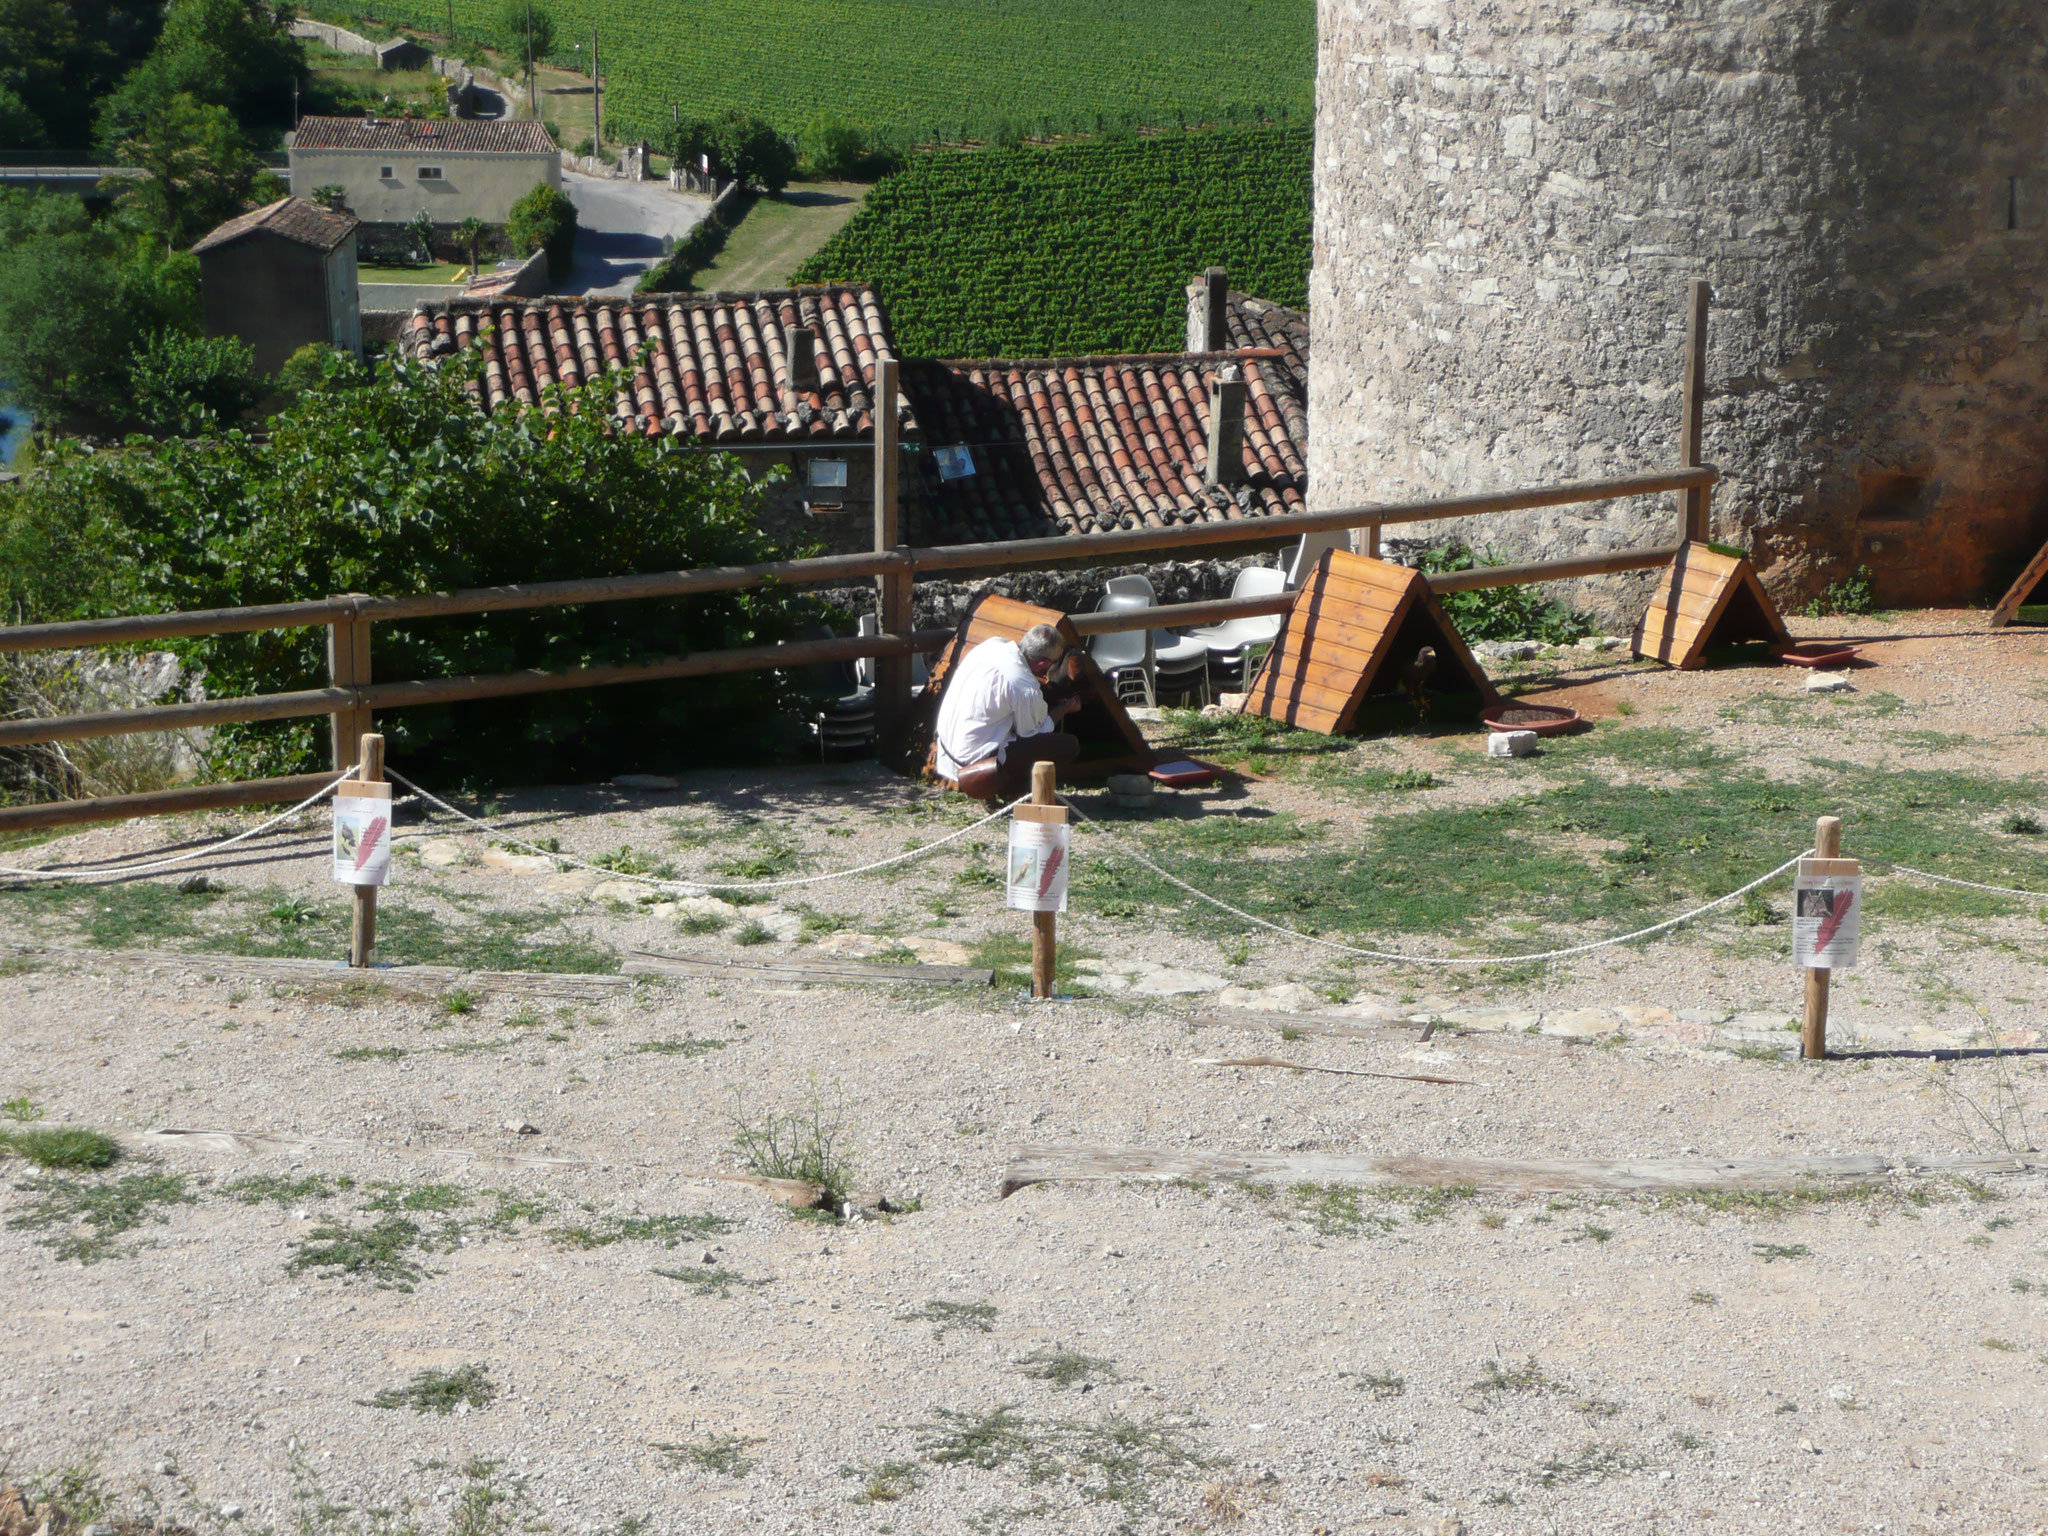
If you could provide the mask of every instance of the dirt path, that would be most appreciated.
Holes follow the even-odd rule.
[[[263,979],[173,952],[178,945],[331,951],[337,906],[315,825],[207,867],[226,893],[185,897],[163,882],[73,898],[0,891],[0,1131],[89,1126],[127,1138],[130,1155],[99,1174],[8,1165],[0,1180],[0,1462],[45,1473],[96,1456],[109,1491],[153,1494],[204,1529],[371,1530],[370,1509],[466,1536],[541,1519],[560,1532],[690,1531],[1931,1532],[2047,1529],[2048,1193],[2037,1171],[1657,1195],[1552,1195],[1271,1183],[1045,1183],[997,1197],[1018,1148],[1064,1143],[1194,1152],[1543,1159],[1937,1157],[2038,1145],[2044,1072],[2038,904],[1880,884],[1863,966],[1839,981],[1839,1060],[1799,1064],[1785,1053],[1798,984],[1778,919],[1715,918],[1666,943],[1609,950],[1562,967],[1437,974],[1340,960],[1085,883],[1063,927],[1082,997],[1033,1006],[1015,988],[793,985],[748,977],[537,989],[385,976]],[[1821,699],[1779,668],[1678,677],[1576,656],[1556,676],[1610,723],[1543,760],[1490,764],[1449,728],[1341,748],[1209,734],[1216,754],[1264,765],[1240,787],[1119,823],[1162,859],[1211,862],[1251,900],[1268,870],[1385,924],[1373,936],[1420,951],[1574,932],[1457,851],[1475,828],[1513,827],[1524,862],[1571,849],[1574,892],[1651,869],[1576,931],[1605,932],[1732,845],[1687,852],[1675,839],[1724,821],[1760,848],[1810,822],[1807,798],[1869,793],[1850,849],[1938,824],[1948,854],[2042,890],[2040,834],[2009,830],[2048,792],[2033,722],[2043,637],[1969,634],[1966,616],[1915,616],[1883,631],[1854,695]],[[444,822],[409,825],[388,942],[444,964],[610,966],[628,949],[798,963],[821,952],[1015,965],[1020,923],[987,887],[988,846],[959,844],[895,877],[737,905],[616,878],[635,867],[820,872],[929,842],[972,814],[861,765],[504,795],[493,824],[617,866],[610,878],[559,870]],[[847,1160],[852,1220],[797,1216],[733,1175],[766,1133]],[[1495,904],[1477,929],[1386,900],[1403,845],[1441,849],[1441,880]],[[159,826],[100,829],[7,856],[72,861],[156,843]],[[210,1152],[144,1138],[164,1126],[299,1138],[279,1151]],[[443,1415],[375,1401],[466,1366]],[[1261,1054],[1308,1066],[1460,1079],[1446,1084],[1204,1063]],[[1262,1035],[1191,1024],[1230,1004],[1286,1013]],[[1647,844],[1575,822],[1650,806]],[[90,958],[92,945],[167,948],[160,964]],[[1345,885],[1329,860],[1367,849],[1375,878]]]

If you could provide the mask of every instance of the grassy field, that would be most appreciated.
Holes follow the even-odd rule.
[[[871,188],[857,183],[793,183],[782,199],[758,198],[713,261],[695,274],[692,287],[699,292],[736,291],[788,286],[799,268],[853,218]]]
[[[1258,115],[1308,117],[1314,100],[1315,12],[1308,0],[1018,0],[791,0],[771,11],[737,0],[552,0],[560,62],[574,63],[572,43],[588,44],[595,26],[606,59],[607,113],[616,138],[660,135],[677,106],[687,115],[712,116],[731,107],[755,112],[791,132],[826,113],[897,139],[922,141],[1095,130],[1118,123],[1246,122]],[[306,10],[323,18],[443,32],[450,9],[445,0],[315,0]],[[454,0],[457,53],[496,39],[497,0]]]
[[[1306,127],[1178,134],[1037,148],[927,155],[875,187],[859,215],[798,273],[803,281],[869,280],[881,291],[906,356],[1036,356],[1178,348],[1185,337],[1185,283],[1205,265],[1227,265],[1233,286],[1282,304],[1305,305],[1311,236],[1311,134]]]
[[[457,284],[465,281],[469,270],[467,266],[459,263],[437,262],[427,266],[407,265],[388,265],[365,262],[359,264],[360,281],[372,283]]]

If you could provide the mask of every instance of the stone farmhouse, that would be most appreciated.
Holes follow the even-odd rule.
[[[303,197],[326,185],[342,187],[348,209],[368,225],[399,226],[426,211],[438,226],[452,226],[472,217],[494,225],[504,224],[514,204],[538,185],[561,186],[560,152],[543,125],[532,121],[306,117],[292,135],[289,148],[291,185]]]
[[[1808,594],[1867,566],[1880,603],[1917,606],[1994,596],[2048,532],[2048,94],[2041,89],[2048,11],[2038,0],[1968,0],[1946,5],[1735,0],[1617,9],[1600,0],[1432,1],[1320,0],[1309,468],[1318,507],[1599,476],[1675,462],[1687,281],[1712,284],[1705,455],[1725,475],[1713,501],[1715,537],[1748,547],[1781,597]],[[1503,556],[1540,557],[1655,542],[1676,527],[1670,511],[1636,502],[1456,525]]]
[[[272,374],[300,347],[318,341],[360,357],[362,346],[355,237],[358,221],[349,214],[332,212],[300,197],[288,197],[221,224],[192,247],[200,266],[203,321],[208,336],[235,335],[252,346],[256,368]]]
[[[1241,520],[1305,508],[1306,359],[1299,347],[1274,346],[1267,318],[1291,315],[1295,336],[1305,336],[1306,317],[1231,294],[1228,344],[1198,352],[1062,359],[900,360],[899,432],[906,456],[898,480],[905,537],[915,543],[978,542]],[[475,348],[485,357],[477,395],[488,410],[537,404],[548,385],[584,383],[615,367],[628,370],[616,413],[632,429],[732,451],[749,465],[789,472],[771,496],[770,532],[847,551],[872,547],[872,395],[877,358],[898,356],[880,300],[866,287],[816,287],[748,293],[496,302],[460,299],[417,309],[400,344],[426,362]],[[1224,447],[1209,473],[1212,433]]]

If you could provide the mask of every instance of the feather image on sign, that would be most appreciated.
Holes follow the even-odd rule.
[[[1852,968],[1857,965],[1862,899],[1860,874],[1813,873],[1803,868],[1795,878],[1793,935],[1795,963],[1806,969]]]
[[[381,886],[389,880],[392,804],[388,794],[380,797],[337,797],[334,803],[333,879],[344,884]]]
[[[1007,906],[1014,910],[1041,912],[1065,912],[1066,906],[1070,826],[1061,824],[1015,821],[1011,822],[1008,855]]]

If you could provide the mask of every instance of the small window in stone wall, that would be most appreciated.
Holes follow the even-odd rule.
[[[1859,477],[1859,522],[1890,523],[1916,521],[1927,511],[1927,476],[1895,470],[1864,471]]]
[[[417,178],[422,181],[437,181],[443,179],[443,168],[436,166],[423,166],[418,167]]]
[[[813,458],[807,462],[807,485],[814,490],[831,490],[844,491],[849,483],[848,460],[831,458]]]

